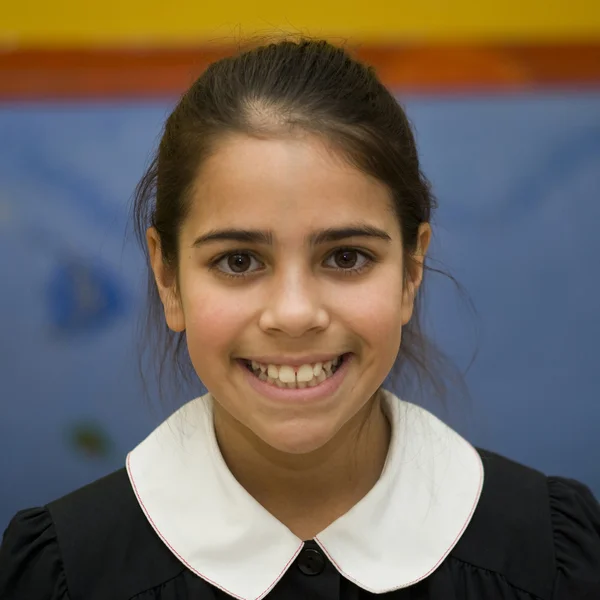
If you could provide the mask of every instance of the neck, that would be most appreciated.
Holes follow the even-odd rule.
[[[266,444],[248,429],[235,420],[215,403],[215,428],[219,445],[225,461],[235,478],[264,508],[302,539],[310,539],[354,506],[377,482],[386,459],[390,440],[390,426],[382,408],[380,394],[375,394],[359,412],[324,446],[310,453],[297,455],[278,451]]]

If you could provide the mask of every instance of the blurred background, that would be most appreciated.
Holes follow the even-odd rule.
[[[0,25],[0,518],[0,531],[17,509],[44,503],[124,465],[124,456],[171,410],[189,398],[166,398],[164,409],[151,408],[140,380],[135,346],[136,320],[144,303],[144,263],[126,228],[131,194],[157,142],[163,122],[179,95],[209,62],[225,54],[244,37],[284,31],[325,37],[356,47],[360,57],[372,64],[405,106],[415,127],[425,169],[439,200],[433,256],[464,285],[479,314],[472,317],[447,280],[430,280],[429,331],[463,369],[479,349],[467,376],[472,400],[451,402],[445,408],[424,398],[426,404],[475,443],[547,472],[581,479],[600,496],[600,317],[600,4],[595,0],[509,0],[488,4],[471,0],[408,2],[401,0],[283,2],[272,0],[208,4],[183,0],[167,3],[154,0],[2,1]]]

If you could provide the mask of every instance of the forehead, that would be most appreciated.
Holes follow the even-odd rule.
[[[387,186],[350,165],[342,156],[315,136],[310,135],[264,139],[240,135],[232,135],[222,141],[200,169],[195,182],[189,219],[194,226],[203,228],[248,226],[269,227],[277,233],[278,228],[303,232],[307,227],[328,227],[347,221],[361,221],[390,229],[395,222],[390,193]]]

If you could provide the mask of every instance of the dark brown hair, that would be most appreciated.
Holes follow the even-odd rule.
[[[222,136],[233,133],[261,136],[283,135],[298,129],[321,136],[354,166],[382,182],[389,188],[394,209],[401,228],[406,264],[404,280],[411,276],[411,257],[416,248],[419,225],[431,221],[436,204],[428,181],[421,171],[415,139],[404,110],[377,77],[374,69],[354,59],[348,51],[322,40],[301,39],[296,41],[286,39],[245,50],[211,64],[183,96],[167,120],[157,153],[136,190],[133,209],[135,232],[147,255],[145,232],[152,225],[159,234],[165,263],[176,267],[178,260],[178,234],[189,207],[189,191],[200,166]],[[428,341],[422,330],[421,317],[426,280],[425,276],[416,298],[412,319],[404,329],[401,347],[393,371],[395,390],[402,395],[412,383],[418,392],[429,382],[437,395],[443,395],[448,387],[441,370],[446,357]],[[177,380],[189,379],[191,369],[184,334],[175,334],[167,328],[154,279],[149,269],[149,307],[143,351],[157,354],[159,383],[166,374],[165,369],[175,358]],[[431,267],[427,257],[424,271],[442,272]]]

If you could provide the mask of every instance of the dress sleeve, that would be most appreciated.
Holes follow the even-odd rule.
[[[14,516],[4,534],[0,548],[0,599],[5,600],[69,600],[66,580],[55,531],[49,512],[44,508],[35,508],[21,511]]]
[[[555,552],[557,567],[553,600],[593,600],[600,599],[600,506],[589,489],[583,484],[574,480],[551,476],[548,480],[551,514],[554,533]]]

